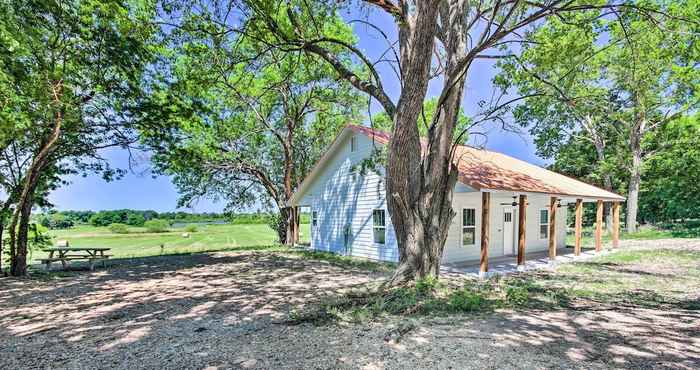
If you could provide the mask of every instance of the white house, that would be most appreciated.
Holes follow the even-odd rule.
[[[450,228],[444,252],[443,263],[448,263],[482,259],[482,269],[486,271],[485,259],[491,256],[518,255],[518,263],[524,263],[524,253],[549,250],[551,258],[558,248],[565,247],[567,203],[578,203],[576,209],[584,202],[598,202],[599,228],[602,223],[602,201],[614,202],[614,211],[619,218],[619,203],[624,197],[500,153],[459,145],[455,158],[460,172],[453,199],[454,210],[457,214]],[[342,131],[292,197],[291,204],[310,207],[312,216],[311,245],[313,249],[385,261],[397,261],[399,256],[395,236],[387,209],[384,182],[381,176],[371,170],[361,175],[357,165],[372,154],[374,149],[387,144],[390,139],[389,134],[362,126],[348,125]],[[580,210],[576,231],[580,235]],[[490,236],[486,239],[481,238],[483,233]],[[580,241],[575,250],[580,252]],[[618,244],[616,231],[614,244]],[[619,231],[619,221],[614,224]]]

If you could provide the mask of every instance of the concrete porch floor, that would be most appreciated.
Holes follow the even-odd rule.
[[[594,248],[584,248],[579,256],[575,256],[573,247],[567,247],[558,249],[555,261],[550,261],[548,255],[548,250],[528,253],[525,254],[525,264],[524,271],[542,269],[549,269],[561,263],[583,260],[588,259],[597,255],[602,255],[609,251],[605,249],[596,255]],[[506,275],[519,272],[517,268],[517,255],[502,256],[489,258],[489,270],[486,276],[501,275]],[[479,277],[480,260],[472,260],[460,262],[442,264],[441,271],[444,273],[455,273],[475,277]]]

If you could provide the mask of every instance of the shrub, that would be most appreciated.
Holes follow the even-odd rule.
[[[40,224],[44,227],[51,229],[68,229],[74,227],[74,221],[60,213],[54,212],[41,215],[38,218]]]
[[[148,232],[155,233],[159,233],[166,232],[168,231],[170,226],[168,222],[169,221],[163,220],[155,219],[153,220],[145,221],[144,226]]]
[[[482,293],[465,288],[451,294],[449,300],[449,306],[450,310],[458,312],[471,312],[483,309],[488,302]]]
[[[187,232],[193,233],[198,231],[198,226],[195,224],[190,224],[185,226],[184,230]]]
[[[127,216],[127,221],[125,222],[129,225],[134,226],[143,226],[145,222],[145,217],[141,214],[136,213],[132,213]]]
[[[119,234],[128,234],[129,232],[128,226],[126,224],[118,223],[113,223],[108,226],[108,228],[112,233]]]
[[[528,302],[529,298],[529,292],[527,287],[521,286],[508,286],[506,289],[506,299],[507,303],[516,306],[520,306],[524,305]]]

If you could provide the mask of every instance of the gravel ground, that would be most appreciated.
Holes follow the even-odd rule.
[[[343,368],[381,369],[386,368],[479,368],[507,369],[578,368],[700,368],[700,312],[680,309],[651,310],[633,307],[593,310],[503,311],[481,316],[456,316],[382,321],[369,324],[285,325],[289,311],[314,302],[322,296],[379,278],[382,274],[335,266],[323,261],[305,260],[289,255],[253,252],[204,254],[195,256],[144,258],[93,272],[82,271],[51,279],[0,279],[0,369],[58,368],[81,369],[109,368],[116,369]],[[627,242],[625,246],[646,247],[661,246],[700,250],[700,241]],[[405,327],[413,329],[401,336],[395,334]]]

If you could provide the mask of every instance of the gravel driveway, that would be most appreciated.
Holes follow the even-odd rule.
[[[700,311],[676,309],[659,311],[632,307],[581,311],[571,310],[511,312],[503,311],[481,316],[456,316],[382,321],[370,324],[290,325],[284,323],[289,311],[313,302],[322,296],[379,278],[381,274],[278,253],[223,253],[138,259],[93,272],[83,271],[56,278],[23,280],[0,278],[0,369],[59,368],[82,369],[107,368],[120,369],[335,368],[498,368],[696,368],[700,367]],[[399,338],[391,334],[408,320],[412,321],[413,330]]]

